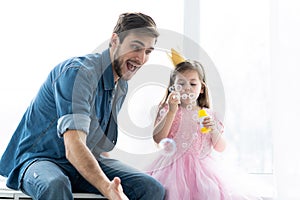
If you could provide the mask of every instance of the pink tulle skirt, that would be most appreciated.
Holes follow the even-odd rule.
[[[166,188],[166,199],[169,200],[234,200],[257,199],[261,198],[247,196],[240,191],[235,191],[231,186],[230,180],[227,180],[223,177],[226,177],[223,171],[211,155],[207,156],[201,160],[198,156],[191,153],[186,153],[179,156],[162,156],[155,161],[150,167],[151,171],[148,171],[150,175],[157,179]]]

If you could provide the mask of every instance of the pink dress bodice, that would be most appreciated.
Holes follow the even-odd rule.
[[[213,144],[211,138],[211,134],[207,133],[205,134],[200,131],[200,126],[198,118],[198,110],[188,110],[184,108],[179,107],[174,120],[171,127],[168,137],[174,140],[176,145],[176,154],[189,153],[196,154],[200,159],[210,154],[211,150],[212,152]],[[214,118],[217,122],[220,133],[224,132],[223,131],[223,126],[221,122],[216,119],[212,111],[208,109],[206,109],[210,117]],[[158,120],[161,120],[168,110],[166,105],[161,111]]]

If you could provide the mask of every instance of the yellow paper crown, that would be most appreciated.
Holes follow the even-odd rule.
[[[178,66],[176,65],[182,62],[186,61],[186,59],[178,52],[173,48],[171,48],[171,53],[167,53],[167,54],[171,60],[174,66]]]

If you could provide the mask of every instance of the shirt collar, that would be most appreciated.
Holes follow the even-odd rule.
[[[107,90],[113,90],[115,86],[113,73],[111,60],[110,58],[109,49],[106,49],[102,54],[102,67],[103,71],[102,73],[103,77],[103,81],[104,89]]]

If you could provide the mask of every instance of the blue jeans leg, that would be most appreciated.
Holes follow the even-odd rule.
[[[103,157],[101,157],[99,164],[106,175],[111,181],[115,176],[120,177],[122,186],[125,194],[127,195],[130,200],[136,200],[134,199],[145,200],[160,200],[164,199],[165,190],[161,184],[156,180],[152,177],[146,174],[124,164],[117,160]]]
[[[71,185],[69,178],[65,175],[62,169],[54,163],[49,161],[36,161],[28,167],[24,175],[23,180],[21,186],[21,190],[26,194],[30,196],[35,200],[52,200],[56,199],[67,200],[73,200]]]

